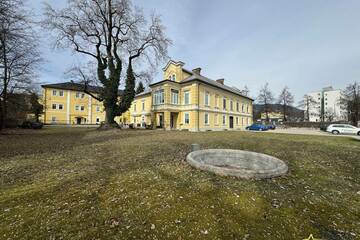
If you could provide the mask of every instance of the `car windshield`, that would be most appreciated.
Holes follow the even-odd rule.
[[[355,129],[355,127],[351,125],[345,125],[345,127]]]

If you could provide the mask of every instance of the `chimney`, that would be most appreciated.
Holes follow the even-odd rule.
[[[223,78],[222,79],[218,79],[215,81],[221,84],[224,85],[224,80],[226,79]]]
[[[201,68],[199,67],[194,69],[193,68],[192,72],[199,75],[201,74]]]

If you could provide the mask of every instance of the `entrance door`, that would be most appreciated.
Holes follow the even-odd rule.
[[[171,113],[170,116],[170,125],[171,129],[176,129],[177,127],[176,125],[178,113]]]
[[[233,116],[230,116],[229,119],[229,126],[231,129],[235,126],[233,126],[234,122],[233,124],[234,119],[233,121]]]
[[[163,115],[161,114],[159,114],[159,127],[162,128],[163,128]]]
[[[79,126],[81,123],[81,117],[77,117],[76,120],[76,122]]]

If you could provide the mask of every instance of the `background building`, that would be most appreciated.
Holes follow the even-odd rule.
[[[105,120],[105,113],[103,107],[103,103],[83,92],[84,85],[79,83],[69,82],[61,83],[42,85],[43,91],[43,101],[44,109],[43,120],[45,124],[65,124],[70,125],[93,124],[99,124]],[[115,118],[115,121],[119,123],[127,123],[129,120],[128,113],[126,113],[121,116]],[[101,91],[101,87],[88,86],[88,90],[93,94],[97,94]],[[119,90],[119,96],[123,92]]]
[[[312,92],[307,95],[312,97],[315,103],[310,105],[309,110],[310,116],[309,122],[330,121],[328,122],[336,121],[340,121],[345,119],[346,115],[341,108],[340,100],[341,98],[341,90],[337,89],[333,89],[330,85],[330,87],[326,87],[319,91]]]

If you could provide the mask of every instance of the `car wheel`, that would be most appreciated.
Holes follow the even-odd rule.
[[[360,131],[356,134],[360,136]]]
[[[264,130],[260,128],[259,131],[260,131]]]
[[[339,131],[338,130],[334,130],[333,129],[332,134],[337,135],[339,134]]]

